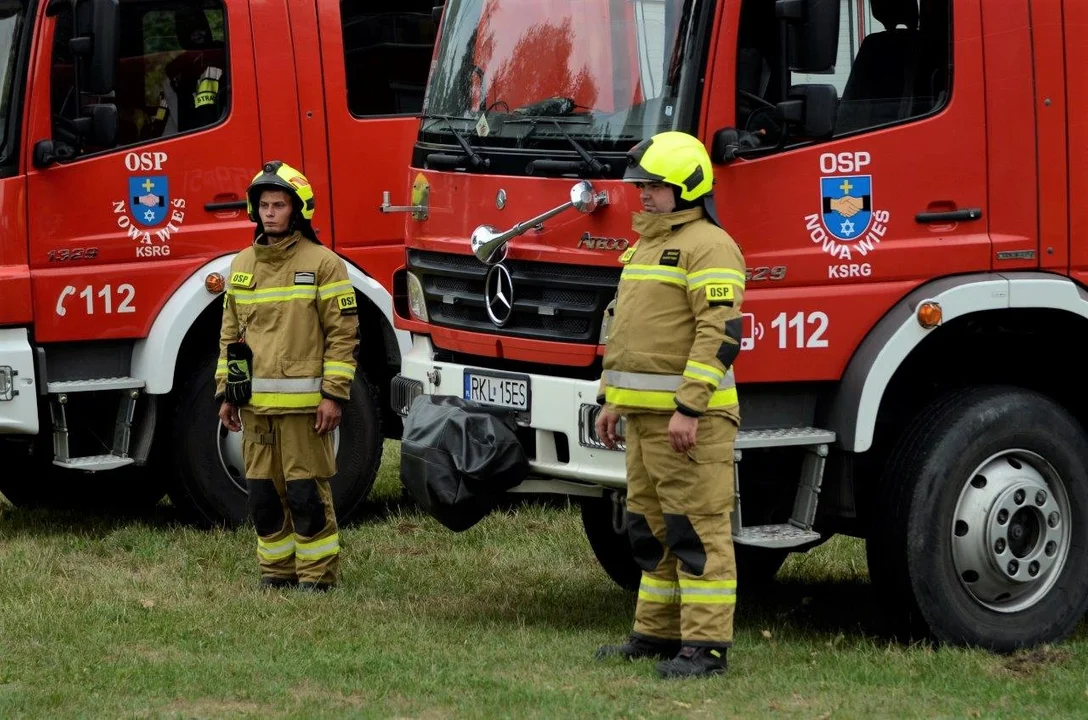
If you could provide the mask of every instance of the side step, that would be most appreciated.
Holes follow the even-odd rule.
[[[820,535],[811,529],[814,523],[828,446],[837,438],[834,432],[811,427],[739,431],[735,443],[735,464],[734,468],[735,504],[731,520],[733,539],[737,544],[769,548],[797,547],[820,539]],[[807,449],[794,501],[794,507],[788,523],[745,527],[742,523],[740,487],[740,464],[744,450],[751,448],[803,447]]]
[[[113,377],[80,380],[49,382],[50,408],[54,430],[54,464],[61,467],[88,472],[111,470],[133,464],[136,460],[128,455],[136,402],[144,385],[144,381],[128,377]],[[80,457],[71,457],[69,451],[69,433],[65,408],[69,394],[94,391],[120,391],[120,400],[110,453]]]
[[[104,378],[64,381],[48,382],[47,387],[48,394],[59,394],[98,391],[105,391],[143,388],[145,384],[143,380],[127,377]]]

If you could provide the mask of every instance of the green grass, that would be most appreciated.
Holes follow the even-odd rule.
[[[3,509],[0,528],[0,717],[301,717],[800,717],[1075,717],[1088,709],[1088,629],[1063,645],[1010,656],[887,642],[874,632],[881,616],[869,592],[862,544],[842,537],[785,564],[775,592],[762,598],[741,595],[729,674],[712,680],[662,681],[655,676],[652,663],[594,663],[591,656],[597,645],[622,639],[630,628],[634,599],[613,585],[595,563],[575,510],[531,504],[493,515],[459,535],[400,502],[396,444],[391,444],[365,520],[343,530],[343,586],[327,596],[257,590],[253,536],[249,530],[205,532],[179,525],[167,505],[137,520]]]

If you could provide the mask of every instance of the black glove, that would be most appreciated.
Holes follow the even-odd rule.
[[[226,401],[236,406],[243,406],[248,403],[252,393],[252,364],[253,356],[251,348],[243,342],[235,342],[227,345],[227,364],[228,370],[225,393]]]

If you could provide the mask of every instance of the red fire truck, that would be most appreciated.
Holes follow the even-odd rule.
[[[392,396],[402,416],[419,395],[448,395],[514,412],[532,475],[514,490],[561,493],[579,499],[588,540],[607,574],[628,588],[640,577],[624,535],[624,452],[605,449],[594,433],[597,387],[622,254],[636,239],[630,227],[638,193],[620,182],[630,146],[665,129],[685,130],[703,139],[715,162],[717,211],[746,257],[745,336],[736,369],[743,421],[736,445],[737,501],[731,520],[743,588],[773,576],[788,553],[810,549],[837,533],[866,539],[870,576],[889,614],[946,642],[1005,649],[1063,638],[1080,622],[1088,604],[1088,449],[1077,337],[1088,328],[1088,205],[1073,201],[1088,178],[1088,75],[1088,48],[1078,35],[1088,23],[1088,5],[1078,0],[733,0],[447,0],[408,182],[406,267],[394,281],[395,326],[412,334]]]
[[[155,502],[168,490],[173,501],[206,522],[235,522],[246,515],[239,435],[220,428],[212,399],[224,277],[235,254],[254,239],[245,209],[245,189],[265,160],[280,158],[304,172],[316,190],[318,236],[344,258],[357,293],[362,337],[359,371],[337,440],[339,473],[332,483],[339,513],[346,519],[368,493],[381,458],[384,436],[399,437],[399,419],[388,407],[388,384],[409,341],[391,326],[392,272],[403,263],[402,217],[381,212],[381,203],[408,199],[390,180],[402,176],[415,134],[436,33],[432,2],[197,0],[26,0],[0,4],[0,89],[0,218],[0,444],[5,445],[0,490],[15,503],[97,501],[108,507]]]

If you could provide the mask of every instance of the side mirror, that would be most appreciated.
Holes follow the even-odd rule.
[[[794,86],[790,88],[787,100],[777,105],[777,114],[782,120],[797,129],[796,134],[808,138],[817,139],[829,137],[834,133],[838,107],[837,89],[832,85],[812,84]]]
[[[806,73],[824,73],[833,71],[837,57],[838,47],[840,0],[775,0],[776,17],[784,23],[790,70]]]
[[[718,164],[725,164],[739,157],[761,154],[759,150],[763,147],[759,136],[749,132],[727,127],[720,129],[713,134],[710,151],[711,162]]]
[[[114,89],[115,74],[119,53],[120,26],[118,0],[76,0],[74,8],[74,27],[70,47],[77,60],[79,71],[80,92],[96,95],[106,95]]]

